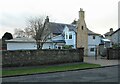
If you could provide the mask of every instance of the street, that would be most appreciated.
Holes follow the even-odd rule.
[[[53,73],[43,74],[31,75],[23,76],[11,77],[7,77],[2,79],[3,82],[118,82],[118,66],[110,66],[112,67],[99,68],[93,69],[83,70],[73,71],[61,72]]]

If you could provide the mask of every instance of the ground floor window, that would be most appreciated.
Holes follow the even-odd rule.
[[[90,51],[93,52],[94,52],[94,48],[90,48]]]

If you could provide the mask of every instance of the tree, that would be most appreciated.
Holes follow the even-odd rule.
[[[25,33],[24,30],[20,29],[21,28],[16,28],[14,31],[15,38],[16,37],[25,37]]]
[[[2,36],[2,40],[8,40],[13,39],[13,37],[11,33],[7,32]]]
[[[2,36],[2,49],[7,49],[7,45],[5,41],[6,40],[14,39],[13,38],[13,37],[11,33],[7,32]]]
[[[49,17],[47,16],[45,20],[41,17],[32,18],[28,20],[28,24],[29,23],[27,27],[26,29],[25,27],[25,29],[27,33],[27,35],[32,35],[33,38],[35,38],[37,45],[37,49],[42,49],[43,45],[47,40],[50,34],[50,31],[47,25],[49,21]]]

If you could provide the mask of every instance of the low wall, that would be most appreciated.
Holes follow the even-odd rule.
[[[3,54],[2,57],[2,65],[3,67],[18,66],[30,66],[35,65],[33,66],[40,65],[54,64],[61,63],[76,62],[83,62],[83,58],[84,50],[83,48],[78,48],[80,49],[63,50],[55,50],[51,49],[43,50],[21,50],[17,51],[19,50],[15,51],[3,51],[2,54]]]
[[[120,49],[118,49],[108,48],[107,51],[107,59],[120,59]]]

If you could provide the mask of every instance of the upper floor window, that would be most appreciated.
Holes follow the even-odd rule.
[[[72,39],[72,33],[69,34],[69,39]]]
[[[93,36],[93,39],[95,39],[95,36]]]
[[[66,39],[68,39],[68,35],[66,33]]]
[[[84,28],[82,25],[81,27],[82,31]]]

